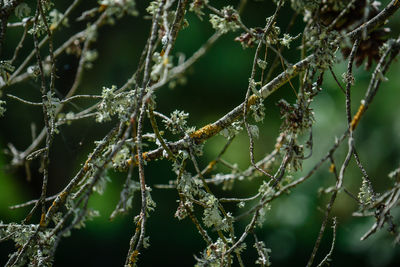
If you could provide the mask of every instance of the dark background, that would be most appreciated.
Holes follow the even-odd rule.
[[[166,114],[178,109],[190,113],[188,123],[198,128],[219,118],[243,101],[246,91],[255,49],[244,49],[233,39],[241,33],[239,31],[224,36],[214,45],[206,56],[200,59],[186,75],[187,83],[171,89],[166,86],[157,92],[157,110]],[[334,185],[334,178],[328,171],[328,165],[324,165],[310,180],[294,189],[291,194],[274,201],[263,228],[258,230],[258,235],[272,251],[271,258],[273,266],[306,265],[319,231],[328,197],[317,193],[319,188]],[[132,213],[109,222],[108,217],[117,204],[125,173],[109,172],[111,181],[103,195],[94,194],[89,206],[100,211],[101,216],[87,223],[87,228],[73,231],[71,237],[63,239],[56,254],[54,266],[123,266],[134,227],[133,218],[137,213],[140,201],[137,195]],[[386,175],[398,166],[400,160],[399,77],[400,64],[395,62],[387,75],[389,81],[383,84],[375,99],[356,131],[356,147],[377,192],[381,192],[392,183]],[[99,32],[97,42],[91,47],[100,53],[92,68],[86,71],[78,94],[100,94],[103,86],[123,85],[134,71],[150,30],[150,21],[142,18],[146,14],[144,5],[139,3],[140,16],[126,17],[116,22],[116,26],[104,26]],[[141,252],[139,266],[158,266],[163,265],[194,266],[193,254],[199,255],[205,245],[193,224],[188,220],[178,221],[174,216],[178,197],[176,191],[153,189],[152,196],[158,206],[148,221],[147,230],[151,246]],[[341,192],[334,206],[333,215],[338,217],[337,243],[333,255],[333,266],[400,266],[399,248],[392,245],[393,237],[384,229],[365,241],[358,240],[373,223],[373,219],[354,218],[350,215],[357,210],[356,202]],[[68,125],[61,126],[51,151],[49,195],[58,193],[76,172],[94,146],[93,142],[102,138],[115,123],[96,124],[91,118]],[[6,88],[2,98],[7,100],[7,110],[4,117],[0,118],[0,148],[5,149],[10,142],[23,151],[31,142],[30,128],[33,121],[39,131],[43,125],[41,108],[25,105],[3,96],[9,93],[34,101],[40,101],[39,83],[32,80]],[[314,144],[313,158],[304,163],[303,170],[308,171],[334,143],[335,136],[340,136],[346,127],[345,110],[345,97],[334,82],[330,74],[326,73],[322,92],[317,96],[313,105],[317,122],[313,128]],[[24,168],[13,168],[8,165],[9,157],[4,153],[0,153],[0,220],[6,223],[23,219],[29,209],[9,210],[8,206],[40,197],[41,178],[37,171],[39,164],[36,160],[31,165],[32,181],[27,182]],[[292,103],[295,98],[292,89],[286,84],[265,101],[266,116],[260,128],[260,137],[256,142],[256,159],[260,159],[265,151],[272,150],[279,132],[280,116],[276,103],[281,97]],[[190,26],[179,33],[175,51],[183,53],[188,57],[214,33],[206,15],[202,22],[190,12],[187,17]],[[241,19],[249,27],[264,26],[266,16],[271,16],[275,6],[269,1],[259,2],[249,0]],[[57,61],[58,77],[56,88],[61,96],[65,95],[73,81],[78,59],[71,55],[63,55]],[[235,140],[223,158],[230,162],[236,162],[242,170],[249,165],[248,138],[243,131]],[[150,162],[145,170],[148,185],[166,183],[175,178],[168,161]],[[245,197],[254,195],[263,178],[250,181],[237,182],[232,191],[223,191],[218,187],[211,188],[220,197]],[[355,69],[356,83],[352,90],[354,113],[366,90],[372,70],[367,71],[360,67]],[[223,136],[217,136],[206,142],[204,155],[199,159],[202,168],[215,157],[225,143]],[[352,161],[345,180],[345,187],[357,196],[361,183],[361,174]],[[7,33],[2,59],[10,59],[21,33],[21,29],[10,29]],[[55,33],[54,40],[56,47],[61,44],[73,33],[84,28],[86,24],[70,21],[70,27]],[[332,237],[332,229],[328,226],[315,262],[319,262],[329,250]],[[278,17],[278,24],[284,32],[293,12],[287,4]],[[15,249],[10,241],[0,244],[0,264],[5,264],[9,253]],[[253,265],[257,256],[254,248],[249,244],[243,257],[247,267]],[[292,63],[299,61],[298,41],[284,55]],[[400,31],[399,14],[391,19],[392,37],[397,37]],[[71,17],[76,18],[84,10],[95,5],[96,1],[84,1]],[[290,33],[296,35],[305,27],[299,16]],[[335,65],[334,70],[338,78],[345,71],[347,62]],[[67,108],[76,112],[89,105],[85,100]],[[337,162],[342,161],[346,152],[346,145],[335,154]],[[29,53],[33,46],[30,36],[20,58]],[[236,226],[238,234],[249,221],[247,217]],[[67,8],[67,3],[59,2],[56,9],[63,11]],[[217,7],[237,3],[229,1],[218,1]],[[230,205],[229,210],[238,215],[241,211]],[[399,223],[399,210],[392,214]],[[268,63],[274,58],[270,50]],[[292,80],[296,88],[297,78]],[[279,67],[277,73],[283,70]]]

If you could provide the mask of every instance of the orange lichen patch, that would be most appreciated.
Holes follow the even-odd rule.
[[[86,161],[83,167],[83,169],[85,172],[88,171],[89,167],[89,165],[88,165],[92,158],[90,155],[89,157]]]
[[[66,198],[67,194],[68,193],[64,191],[62,192],[61,192],[59,196],[60,197],[60,201],[61,199],[62,201]]]
[[[141,228],[142,219],[139,219],[137,223],[136,222],[136,227],[135,232],[139,232]]]
[[[55,199],[49,209],[49,210],[54,206],[56,205],[57,201],[57,199],[60,199],[60,201],[64,201],[67,195],[67,192],[63,191],[63,193],[62,191],[56,199]]]
[[[275,148],[277,152],[279,152],[281,147],[282,147],[285,139],[285,135],[281,133],[277,138],[276,141]]]
[[[276,143],[275,146],[276,151],[279,152],[281,147],[282,147],[282,143]]]
[[[139,255],[139,251],[138,250],[134,250],[130,256],[129,261],[130,259],[130,263],[134,263],[137,261],[137,256]],[[129,265],[132,266],[131,264]]]
[[[359,108],[356,114],[350,124],[352,132],[355,128],[356,128],[365,110],[365,105],[362,103]]]
[[[129,167],[132,164],[134,164],[134,166],[137,166],[139,162],[139,158],[137,154],[133,157],[135,158],[128,158],[130,159],[126,160],[126,163]],[[148,156],[148,152],[144,152],[143,151],[142,156],[145,161],[149,161],[151,160]]]
[[[201,142],[213,136],[222,130],[222,127],[219,126],[214,124],[209,124],[205,126],[196,131],[189,135],[192,138],[196,140],[194,141]]]
[[[164,57],[163,61],[163,65],[166,66],[167,66],[169,62],[168,57]]]
[[[209,247],[206,252],[208,257],[209,256],[210,256],[212,252],[212,251]]]
[[[251,95],[248,100],[247,106],[248,108],[253,105],[255,104],[259,97],[255,95]]]
[[[56,206],[58,202],[64,202],[65,199],[68,194],[66,191],[64,191],[60,193],[57,198],[53,201],[51,206],[49,208],[47,212],[48,212]]]
[[[46,226],[45,219],[46,214],[44,213],[42,213],[41,215],[40,224],[39,222],[40,227],[45,227]]]
[[[101,4],[98,9],[98,12],[103,12],[107,7],[107,5]]]
[[[206,173],[207,172],[211,171],[216,164],[217,162],[218,161],[215,160],[211,161],[208,165],[206,169]]]
[[[329,172],[333,173],[335,169],[335,165],[336,164],[332,163],[329,168]]]
[[[148,155],[148,152],[143,152],[142,154],[143,160],[148,161],[149,159],[147,155]],[[135,155],[135,161],[138,162],[139,162],[139,156],[137,155]]]

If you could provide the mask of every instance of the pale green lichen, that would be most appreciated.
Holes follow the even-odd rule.
[[[263,60],[259,59],[257,59],[257,64],[260,69],[265,70],[267,66],[267,62]]]
[[[265,107],[263,103],[263,99],[258,97],[253,105],[250,106],[250,110],[252,111],[252,115],[255,121],[258,122],[263,121],[263,120],[265,116]]]
[[[133,0],[101,0],[100,2],[99,0],[99,4],[104,6],[106,7],[105,11],[109,17],[115,17],[119,19],[120,18],[127,14],[131,16],[136,16],[139,14],[136,7],[136,2]],[[108,21],[112,23],[114,22],[112,21]]]
[[[173,66],[171,62],[172,62],[172,57],[165,57],[160,55],[160,53],[156,52],[153,55],[152,59],[154,63],[151,70],[150,76],[153,81],[156,81],[163,77],[164,71],[169,69]]]
[[[98,54],[97,50],[87,50],[84,54],[84,67],[87,69],[91,69],[93,66],[93,62],[98,58]]]
[[[21,3],[15,8],[14,13],[15,11],[15,16],[21,19],[30,15],[31,11],[31,8],[25,3]]]
[[[265,243],[263,241],[259,241],[254,244],[254,249],[255,247],[257,251],[259,256],[256,261],[255,263],[260,265],[263,266],[271,266],[272,264],[270,260],[270,255],[272,251],[271,249],[266,247]]]
[[[300,34],[296,36],[293,36],[295,37],[288,35],[290,34],[285,33],[283,37],[279,39],[280,44],[287,47],[287,48],[291,48],[290,47],[291,42],[297,39],[300,35]]]
[[[203,252],[200,257],[195,256],[196,262],[195,267],[220,267],[221,265],[221,256],[226,250],[226,245],[224,241],[220,238],[218,238],[215,242],[209,245]],[[227,258],[226,254],[223,260],[224,264],[226,262],[229,267],[232,263],[232,257]]]
[[[6,84],[9,78],[10,73],[14,71],[15,67],[11,64],[11,61],[4,60],[6,61],[0,61],[0,76],[2,79],[2,81],[0,81],[0,86],[3,82],[3,84]]]
[[[115,92],[117,88],[114,84],[111,88],[103,87],[102,95],[102,100],[98,106],[97,110],[96,119],[97,122],[105,122],[110,121],[112,116],[117,115],[119,119],[128,120],[130,115],[129,112],[132,106],[136,105],[135,97],[135,91],[133,90],[126,92],[117,93]]]
[[[223,18],[215,14],[211,14],[210,17],[210,22],[215,30],[221,33],[222,34],[227,33],[231,31],[233,32],[240,28],[240,27],[237,22],[240,18],[235,9],[231,6],[225,6],[221,11],[222,15],[223,13]]]
[[[0,100],[0,116],[1,118],[4,114],[6,110],[7,109],[3,106],[7,103],[5,101]]]
[[[324,28],[316,26],[312,26],[309,30],[305,32],[306,45],[314,51],[314,56],[311,65],[321,71],[322,71],[330,67],[336,60],[336,53],[339,48],[337,41],[340,37],[340,34],[336,31],[331,31],[327,32]]]
[[[367,179],[363,178],[362,183],[359,194],[358,193],[358,198],[360,202],[363,206],[369,206],[373,204],[374,200],[374,193],[370,183]]]
[[[189,114],[184,112],[185,111],[174,110],[170,115],[170,119],[168,120],[163,120],[165,127],[173,133],[175,134],[182,133],[182,129],[183,130],[187,129],[187,122],[186,120],[189,116]]]
[[[190,11],[195,13],[199,18],[201,21],[204,14],[203,10],[206,4],[208,4],[209,0],[194,0],[190,5],[189,9]]]
[[[154,0],[156,1],[152,1],[148,4],[150,5],[146,8],[146,10],[149,14],[154,15],[159,9],[162,3],[162,0]]]
[[[241,131],[243,130],[242,123],[241,121],[236,121],[229,125],[229,126],[222,130],[221,130],[220,134],[226,138],[232,138],[236,135]]]
[[[259,129],[257,125],[253,125],[249,124],[248,127],[250,133],[253,138],[254,136],[257,140],[259,136]]]
[[[61,25],[65,26],[63,27],[68,27],[69,25],[68,18],[63,18],[63,13],[59,12],[57,9],[53,9],[49,14],[50,20],[50,29],[54,29],[57,24],[61,21]]]

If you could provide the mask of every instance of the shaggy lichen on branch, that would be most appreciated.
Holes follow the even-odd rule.
[[[354,209],[354,220],[361,216],[370,217],[375,221],[359,239],[364,240],[386,226],[394,236],[394,242],[400,243],[400,230],[397,223],[400,194],[399,167],[386,159],[378,177],[390,166],[389,182],[378,186],[373,169],[379,162],[369,165],[369,157],[362,152],[376,149],[363,146],[365,125],[369,119],[369,108],[379,94],[396,94],[387,89],[380,90],[398,57],[400,45],[399,29],[388,24],[400,6],[399,0],[384,1],[382,8],[377,1],[351,0],[283,0],[265,1],[263,12],[256,12],[257,1],[240,0],[237,7],[210,0],[163,0],[145,1],[125,0],[73,1],[62,11],[62,4],[46,0],[28,1],[0,0],[0,116],[15,118],[12,126],[4,129],[10,168],[24,168],[27,180],[40,179],[41,187],[31,201],[15,205],[11,209],[30,208],[22,222],[0,222],[0,242],[11,240],[17,247],[9,254],[5,266],[52,266],[57,257],[56,252],[63,239],[100,214],[91,208],[94,193],[103,194],[117,175],[125,175],[118,202],[109,216],[110,221],[121,215],[132,215],[133,221],[124,233],[131,233],[124,266],[139,266],[150,243],[150,237],[161,233],[148,221],[161,214],[173,214],[177,220],[188,220],[192,223],[193,241],[202,245],[201,251],[195,251],[196,266],[271,266],[278,246],[271,241],[278,235],[264,227],[266,220],[294,216],[291,211],[298,202],[277,212],[269,212],[283,203],[307,195],[308,200],[324,194],[330,197],[301,213],[323,211],[319,229],[308,229],[316,243],[309,250],[308,266],[312,266],[319,255],[327,227],[332,222],[331,246],[319,266],[334,260],[337,247],[336,236],[342,229],[341,212],[336,213],[334,206],[341,199],[348,210]],[[193,69],[202,57],[207,57],[215,44],[229,39],[235,46],[253,53],[252,57],[236,57],[239,63],[251,62],[251,68],[243,71],[248,87],[228,89],[240,92],[241,98],[229,112],[224,95],[208,93],[209,101],[219,102],[220,113],[215,121],[192,122],[192,114],[176,107],[196,103],[193,95],[185,99],[188,103],[179,103],[180,88],[167,92],[175,98],[165,96],[166,87],[184,87],[187,91],[193,87],[185,85],[193,73],[204,76],[212,89],[222,82],[214,83],[207,73]],[[58,154],[58,139],[66,140],[70,130],[80,140],[79,145],[89,149],[67,149],[90,151],[66,181],[52,167],[67,165],[65,154]],[[176,203],[168,212],[154,213],[159,208],[152,196],[161,192],[153,189],[174,189]],[[188,44],[187,39],[200,40],[199,28],[203,25],[214,32],[204,43],[199,43],[188,57],[176,50]],[[126,28],[124,23],[139,23],[133,27],[129,26],[134,42],[127,44],[130,53],[112,47],[109,53],[104,52],[110,43],[122,45],[118,33]],[[6,110],[21,110],[31,122],[30,142],[11,141],[20,138],[6,136],[6,132],[25,134],[26,121]],[[335,113],[344,114],[339,121],[329,117],[332,122],[321,131],[323,112],[327,102],[335,103]],[[120,59],[120,64],[129,63],[114,82],[104,73],[115,73],[113,62]],[[340,63],[347,66],[340,82],[335,73]],[[212,137],[216,143],[223,139],[222,148],[204,146]],[[305,182],[314,183],[306,194],[297,187]],[[247,151],[235,149],[233,142],[246,143]],[[365,89],[356,84],[367,76],[370,84]],[[274,114],[264,103],[278,106],[279,115]],[[279,90],[284,99],[276,100],[270,96]],[[51,192],[47,185],[59,184],[57,193]],[[341,135],[335,139],[335,122],[339,124]],[[137,25],[149,27],[144,37]],[[364,63],[368,72],[354,67]],[[116,86],[123,75],[127,81]],[[174,177],[166,184],[154,184],[166,182],[165,177]],[[159,168],[161,180],[154,179]],[[107,70],[102,72],[96,68],[101,65]],[[274,115],[281,125],[275,127]],[[250,25],[256,21],[263,21],[261,25]],[[141,52],[132,52],[142,44]],[[250,4],[252,13],[244,12]],[[110,34],[119,38],[107,40]],[[332,75],[335,83],[329,81],[328,75]],[[390,140],[395,148],[399,142]],[[231,53],[228,48],[219,53]],[[394,151],[390,157],[400,157]]]

